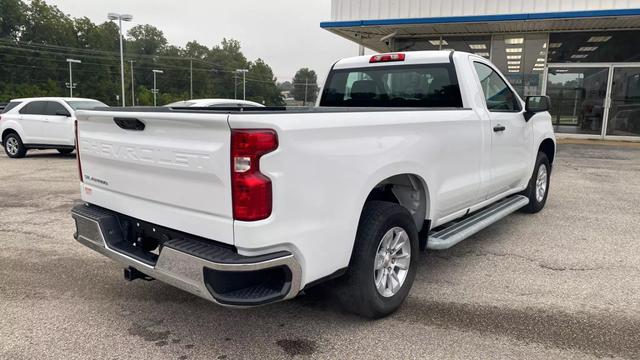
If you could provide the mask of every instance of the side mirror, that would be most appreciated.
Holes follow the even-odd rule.
[[[550,98],[547,96],[527,96],[525,100],[525,111],[524,116],[526,121],[529,121],[536,113],[548,111],[550,110]]]
[[[56,115],[59,116],[71,117],[71,114],[69,112],[65,111],[58,111],[57,110]]]

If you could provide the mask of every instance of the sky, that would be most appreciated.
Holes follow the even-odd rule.
[[[357,45],[320,28],[320,21],[331,21],[331,0],[183,0],[111,0],[107,1],[69,0],[46,0],[47,3],[55,5],[66,14],[72,17],[87,17],[96,23],[104,23],[108,12],[125,13],[133,15],[133,21],[123,26],[125,31],[131,27],[140,24],[149,24],[161,29],[170,44],[183,47],[187,42],[194,40],[209,47],[219,44],[223,38],[231,38],[241,41],[243,54],[250,60],[261,58],[271,66],[278,81],[291,80],[297,70],[303,67],[309,67],[318,73],[321,83],[332,64],[341,58],[358,55]]]

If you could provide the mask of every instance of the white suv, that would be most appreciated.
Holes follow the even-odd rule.
[[[5,108],[0,115],[0,125],[1,141],[7,155],[12,158],[23,158],[29,149],[56,149],[63,154],[71,153],[75,147],[74,123],[75,119],[75,110],[82,109],[90,109],[108,106],[103,103],[92,99],[72,98],[29,98],[12,100]]]

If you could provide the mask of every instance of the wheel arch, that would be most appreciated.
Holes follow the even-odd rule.
[[[392,175],[388,175],[382,179],[377,181],[370,189],[362,205],[363,210],[367,201],[378,200],[393,202],[403,206],[412,216],[419,232],[422,228],[424,223],[430,213],[431,199],[427,183],[422,176],[412,172],[405,172]]]
[[[18,131],[12,128],[7,128],[3,130],[1,135],[0,138],[3,144],[4,142],[5,137],[12,133],[14,133],[18,135],[22,139]]]
[[[540,152],[544,153],[547,157],[551,166],[553,163],[555,158],[556,148],[556,143],[550,138],[546,138],[544,139],[543,139],[538,147],[538,152]]]

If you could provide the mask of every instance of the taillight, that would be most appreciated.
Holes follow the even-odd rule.
[[[80,180],[82,183],[83,181],[83,176],[80,159],[80,151],[78,133],[79,133],[78,126],[78,120],[75,120],[74,124],[75,140],[75,144],[76,156],[77,164]]]
[[[383,54],[373,55],[370,59],[370,63],[390,62],[403,61],[405,60],[405,54],[403,53],[391,53],[387,54]]]
[[[254,130],[231,130],[231,169],[233,212],[235,220],[246,221],[255,221],[264,219],[270,216],[272,209],[272,187],[270,179],[260,172],[260,158],[264,155],[277,149],[278,141],[276,132],[268,129],[258,129]]]

